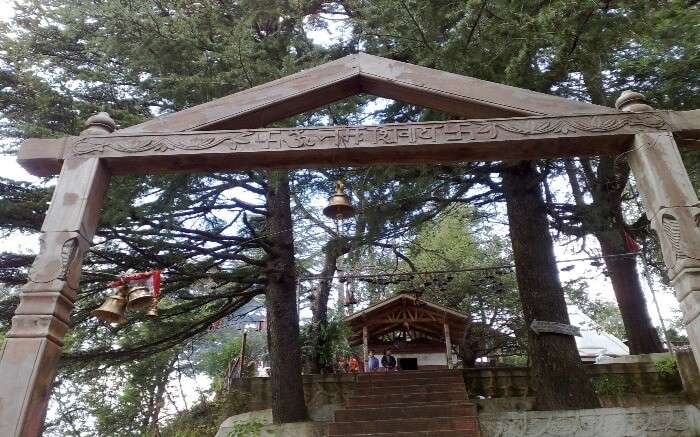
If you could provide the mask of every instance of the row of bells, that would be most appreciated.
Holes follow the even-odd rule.
[[[158,316],[157,299],[153,297],[149,289],[144,286],[135,286],[133,287],[123,286],[118,288],[115,294],[107,297],[104,303],[98,308],[92,312],[92,315],[103,321],[110,323],[123,323],[126,321],[124,314],[127,309],[137,309],[148,308],[145,315],[150,318],[155,318]]]

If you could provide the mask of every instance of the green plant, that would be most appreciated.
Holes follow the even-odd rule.
[[[339,318],[333,318],[324,324],[320,323],[314,323],[304,326],[301,333],[302,347],[302,352],[305,361],[310,360],[316,360],[322,373],[329,371],[334,367],[338,356],[346,356],[352,351],[347,341],[349,331],[343,320]]]
[[[228,433],[228,437],[259,437],[263,426],[263,423],[257,419],[252,420],[243,422],[236,422],[234,425],[232,430]]]
[[[677,363],[674,357],[669,357],[657,360],[653,363],[656,371],[661,378],[670,378],[674,376],[678,373]]]
[[[614,396],[619,395],[628,391],[629,387],[624,378],[618,375],[599,375],[591,379],[593,387],[595,393],[600,396]]]

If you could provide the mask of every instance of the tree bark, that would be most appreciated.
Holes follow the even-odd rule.
[[[613,157],[600,157],[596,172],[587,158],[581,158],[581,163],[593,200],[592,204],[586,204],[581,195],[572,161],[567,162],[567,170],[579,213],[579,218],[584,229],[593,234],[599,242],[603,256],[626,254],[629,250],[625,240],[626,227],[622,211],[622,195],[628,178],[629,168],[616,163]],[[632,257],[620,257],[616,258],[604,258],[625,328],[631,354],[663,352],[663,347],[656,330],[651,320],[636,266],[636,260]]]
[[[517,281],[525,319],[528,327],[535,320],[556,322],[566,324],[570,323],[563,291],[559,279],[540,183],[539,175],[532,161],[523,161],[507,167],[501,174],[506,201]],[[535,406],[537,410],[551,410],[597,408],[600,404],[580,359],[574,337],[566,335],[547,333],[537,334],[528,328],[528,350],[531,363],[531,374],[536,395]]]
[[[319,286],[312,291],[313,299],[311,304],[312,318],[312,333],[315,342],[320,342],[321,330],[327,325],[328,317],[328,302],[333,283],[333,279],[320,279]],[[346,253],[350,248],[349,244],[340,237],[337,237],[330,240],[324,248],[324,266],[320,276],[323,278],[332,278],[335,274],[337,270],[337,261],[339,257]],[[317,352],[321,348],[314,348],[310,365],[312,373],[317,374],[322,372],[322,364],[320,361],[320,357]]]
[[[629,252],[624,238],[625,223],[621,208],[623,191],[629,177],[629,168],[624,160],[619,160],[615,157],[604,156],[599,158],[597,173],[588,172],[588,184],[591,188],[593,204],[587,207],[598,209],[592,216],[594,223],[585,223],[597,238],[604,256],[613,255]],[[639,354],[660,352],[664,350],[657,331],[651,321],[637,270],[635,258],[605,258],[605,261],[625,328],[631,354]],[[599,58],[594,58],[592,63],[587,63],[583,69],[584,82],[594,104],[606,105],[602,69]],[[576,199],[577,205],[583,205],[582,200]],[[570,180],[576,180],[575,176],[569,175]],[[582,163],[589,162],[582,159]]]
[[[641,354],[663,352],[664,349],[657,332],[651,321],[637,270],[635,256],[623,257],[605,258],[606,265],[623,321],[631,354]],[[624,230],[612,229],[606,232],[597,232],[595,235],[601,246],[603,256],[617,255],[627,253],[628,249],[624,236]]]
[[[271,366],[270,382],[272,395],[272,413],[274,423],[283,423],[304,421],[307,417],[301,372],[301,351],[299,341],[299,321],[296,309],[295,270],[291,211],[290,206],[289,180],[287,172],[270,172],[266,189],[267,230],[270,237],[267,241],[268,260],[267,265],[268,278],[266,293],[266,301],[268,328],[268,344]]]

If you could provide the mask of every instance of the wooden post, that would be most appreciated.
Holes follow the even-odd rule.
[[[661,243],[662,252],[668,275],[675,289],[676,297],[680,304],[690,343],[697,363],[700,363],[700,229],[700,202],[690,181],[672,133],[667,131],[659,133],[640,133],[635,135],[634,147],[628,152],[628,162],[633,173],[646,210],[647,216]],[[624,111],[635,112],[654,110],[647,103],[643,95],[635,92],[625,91],[616,102],[617,108]]]
[[[88,249],[95,231],[104,193],[109,177],[107,172],[98,158],[68,160],[64,162],[52,200],[41,230],[40,249],[29,272],[27,284],[23,287],[19,305],[12,320],[12,326],[0,351],[0,435],[30,437],[41,435],[48,400],[62,348],[64,336],[69,327],[69,316],[76,298],[83,254]],[[88,128],[84,134],[113,132],[114,124],[106,113],[102,113],[88,119]]]
[[[243,374],[245,362],[245,353],[247,334],[247,333],[244,326],[243,331],[241,349],[239,357],[240,369],[240,378],[243,378]]]
[[[368,366],[368,328],[365,324],[362,328],[363,342],[363,360],[365,372],[367,370]]]
[[[444,325],[445,346],[446,348],[446,363],[448,369],[452,367],[452,346],[450,332],[449,324],[445,320]]]

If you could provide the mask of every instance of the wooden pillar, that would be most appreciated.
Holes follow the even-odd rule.
[[[364,324],[362,328],[363,344],[363,360],[365,372],[367,370],[368,358],[368,327]]]
[[[635,135],[634,147],[628,154],[628,161],[634,176],[652,227],[659,237],[663,256],[669,278],[675,289],[675,294],[680,304],[691,347],[697,362],[700,362],[700,202],[690,181],[672,133],[645,133]],[[625,91],[616,102],[617,108],[627,112],[653,111],[642,95],[635,92]]]
[[[88,249],[95,231],[103,196],[109,176],[98,158],[84,159],[70,159],[64,163],[52,200],[41,230],[40,250],[33,263],[28,275],[28,282],[22,289],[19,305],[12,320],[12,324],[0,353],[0,436],[40,437],[51,387],[62,348],[64,335],[69,328],[69,317],[77,292],[83,253]],[[103,124],[112,120],[105,114],[96,120]],[[97,131],[104,133],[108,130],[98,126]]]
[[[448,369],[452,367],[452,347],[449,324],[446,321],[443,323],[444,327],[445,344],[446,350],[446,363]]]

